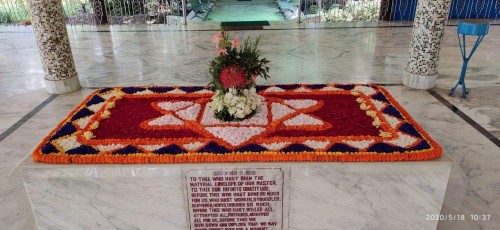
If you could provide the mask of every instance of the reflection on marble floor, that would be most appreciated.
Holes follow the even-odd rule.
[[[207,72],[208,61],[212,58],[213,51],[210,36],[214,31],[181,31],[182,27],[170,28],[164,26],[123,27],[72,27],[68,30],[79,77],[84,87],[100,87],[138,85],[204,85],[209,79]],[[271,60],[271,78],[267,83],[324,83],[329,82],[346,83],[355,82],[386,83],[399,84],[407,59],[411,28],[404,27],[386,28],[316,29],[295,29],[291,26],[280,30],[250,31],[233,32],[242,35],[253,35],[262,34],[262,54]],[[500,160],[498,147],[425,91],[419,91],[396,85],[386,87],[402,105],[442,146],[459,167],[455,174],[463,183],[464,196],[446,202],[441,213],[492,214],[491,221],[440,222],[438,229],[494,229],[495,225],[500,226],[497,214],[500,210]],[[439,68],[440,75],[436,91],[488,131],[500,139],[500,66],[495,64],[500,58],[500,27],[493,26],[469,64],[466,81],[471,90],[468,99],[447,96],[448,90],[458,79],[461,61],[455,33],[456,27],[447,27]],[[0,133],[9,128],[50,96],[43,89],[43,73],[33,33],[25,29],[3,33],[0,26]],[[14,132],[0,142],[0,208],[0,229],[31,229],[32,219],[23,207],[16,207],[15,191],[11,190],[7,176],[20,160],[81,100],[91,91],[83,90],[56,98]],[[466,178],[458,177],[461,170]],[[308,24],[299,27],[314,27]],[[106,31],[95,33],[96,29]]]

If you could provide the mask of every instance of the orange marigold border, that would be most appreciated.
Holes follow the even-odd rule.
[[[68,164],[72,163],[81,164],[128,164],[167,163],[205,163],[228,162],[266,162],[299,161],[334,162],[366,162],[389,161],[410,161],[429,160],[442,156],[442,147],[427,134],[420,125],[419,126],[404,108],[390,95],[386,89],[375,84],[361,84],[361,85],[373,87],[379,90],[389,101],[404,117],[409,122],[410,122],[426,141],[430,144],[431,148],[427,150],[419,150],[402,153],[398,152],[392,153],[369,153],[357,154],[338,152],[295,152],[281,153],[273,151],[266,151],[257,153],[253,152],[236,152],[224,154],[200,153],[190,153],[174,155],[162,155],[151,153],[142,153],[123,155],[99,154],[78,155],[58,154],[43,154],[41,151],[42,146],[49,141],[52,135],[58,130],[94,96],[98,94],[101,90],[96,90],[85,98],[81,104],[80,104],[69,113],[68,117],[58,124],[36,147],[32,154],[34,161],[61,164]],[[96,119],[97,115],[87,126],[89,126]],[[326,86],[335,86],[335,84],[329,84]],[[180,96],[172,94],[173,97]]]

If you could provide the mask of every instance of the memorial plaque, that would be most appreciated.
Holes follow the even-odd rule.
[[[186,172],[187,200],[189,212],[189,224],[191,230],[272,230],[283,229],[283,202],[284,172],[279,168],[271,168],[243,169],[239,168],[237,169],[204,169],[190,170]]]

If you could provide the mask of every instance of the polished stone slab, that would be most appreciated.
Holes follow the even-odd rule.
[[[245,170],[280,169],[286,174],[284,185],[283,225],[291,229],[331,229],[362,228],[371,227],[379,229],[400,229],[406,226],[414,226],[419,229],[435,229],[438,222],[425,220],[425,214],[439,214],[441,209],[452,163],[446,155],[441,158],[430,161],[406,162],[343,163],[333,162],[327,163],[313,162],[291,163],[286,162],[266,163],[178,164],[146,165],[57,165],[34,163],[29,156],[17,168],[26,189],[39,229],[124,228],[160,229],[188,229],[188,205],[184,183],[186,179],[183,173],[211,169]]]

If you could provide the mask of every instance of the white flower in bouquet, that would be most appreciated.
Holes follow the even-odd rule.
[[[255,86],[248,89],[240,89],[230,88],[225,94],[221,91],[217,91],[217,92],[212,98],[212,102],[210,106],[211,109],[216,112],[220,112],[226,109],[230,116],[234,117],[232,118],[242,119],[257,110],[261,102],[260,96],[256,92]]]
[[[223,110],[224,108],[224,103],[222,99],[221,101],[221,97],[222,93],[219,91],[210,99],[212,99],[211,106],[210,104],[211,109],[217,112],[219,112]]]

